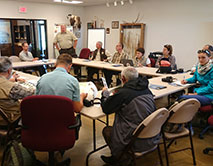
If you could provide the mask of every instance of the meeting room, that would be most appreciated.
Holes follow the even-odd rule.
[[[57,165],[74,166],[157,166],[161,165],[174,166],[211,166],[213,162],[213,30],[213,0],[74,0],[0,0],[0,162],[2,166],[53,166]]]

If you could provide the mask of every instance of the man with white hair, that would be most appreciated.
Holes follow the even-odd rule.
[[[156,110],[155,103],[153,96],[151,92],[148,87],[148,80],[144,77],[139,77],[136,69],[132,67],[128,67],[123,70],[121,74],[123,85],[114,95],[110,96],[108,91],[104,87],[102,94],[102,103],[101,105],[104,113],[107,114],[115,113],[115,118],[113,126],[108,126],[103,129],[103,136],[105,140],[111,151],[112,156],[108,157],[104,156],[101,157],[103,161],[109,164],[115,164],[121,153],[124,149],[126,145],[130,142],[131,136],[133,132],[142,121],[148,116]],[[159,136],[155,136],[157,137],[146,139],[141,139],[137,138],[136,142],[135,142],[133,150],[136,152],[142,152],[150,150],[155,147],[159,140]],[[125,160],[127,166],[131,160]]]
[[[6,57],[1,57],[0,60],[0,108],[6,113],[9,118],[10,121],[12,122],[16,120],[17,120],[20,115],[20,109],[19,111],[20,101],[18,100],[23,99],[23,98],[34,94],[34,90],[25,88],[18,83],[15,83],[9,80],[11,78],[12,74],[12,62]],[[7,123],[2,119],[0,119],[0,126],[5,126]],[[17,77],[16,79],[15,77],[15,81],[18,81]]]
[[[90,60],[100,61],[104,61],[107,62],[109,57],[110,57],[110,55],[108,51],[106,51],[103,47],[102,49],[102,45],[103,45],[101,41],[99,41],[96,43],[96,47],[97,49],[95,50],[90,58]],[[93,76],[94,74],[99,72],[99,69],[95,68],[88,67],[87,69],[88,71],[88,81],[93,81]]]

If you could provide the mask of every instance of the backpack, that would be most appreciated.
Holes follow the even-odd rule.
[[[7,145],[3,153],[3,157],[1,165],[4,166],[32,166],[36,165],[36,159],[34,154],[32,150],[27,149],[24,147],[23,147],[22,143],[17,141],[18,140],[11,140]]]
[[[171,63],[170,63],[168,58],[162,58],[159,63],[160,65],[159,70],[158,68],[157,73],[170,73],[172,69],[171,67]]]

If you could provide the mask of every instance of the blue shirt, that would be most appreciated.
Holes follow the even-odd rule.
[[[212,101],[213,99],[213,65],[212,67],[206,74],[202,75],[199,74],[197,70],[197,67],[195,72],[193,76],[193,77],[186,80],[188,84],[189,83],[194,83],[198,82],[202,85],[198,88],[195,88],[194,91],[195,92],[199,95],[200,95],[210,98]]]
[[[38,82],[36,88],[36,94],[39,95],[51,95],[64,96],[69,98],[74,101],[80,101],[80,94],[79,83],[77,79],[69,74],[64,68],[59,67],[54,70],[54,71],[43,75]]]

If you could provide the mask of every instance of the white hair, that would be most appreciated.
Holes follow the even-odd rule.
[[[139,75],[137,70],[133,67],[127,67],[123,69],[121,73],[121,76],[124,76],[128,81],[134,79],[138,78]]]
[[[6,72],[10,69],[12,68],[12,63],[8,57],[1,57],[0,60],[0,73],[2,73]]]
[[[103,43],[100,41],[96,42],[102,47]]]

